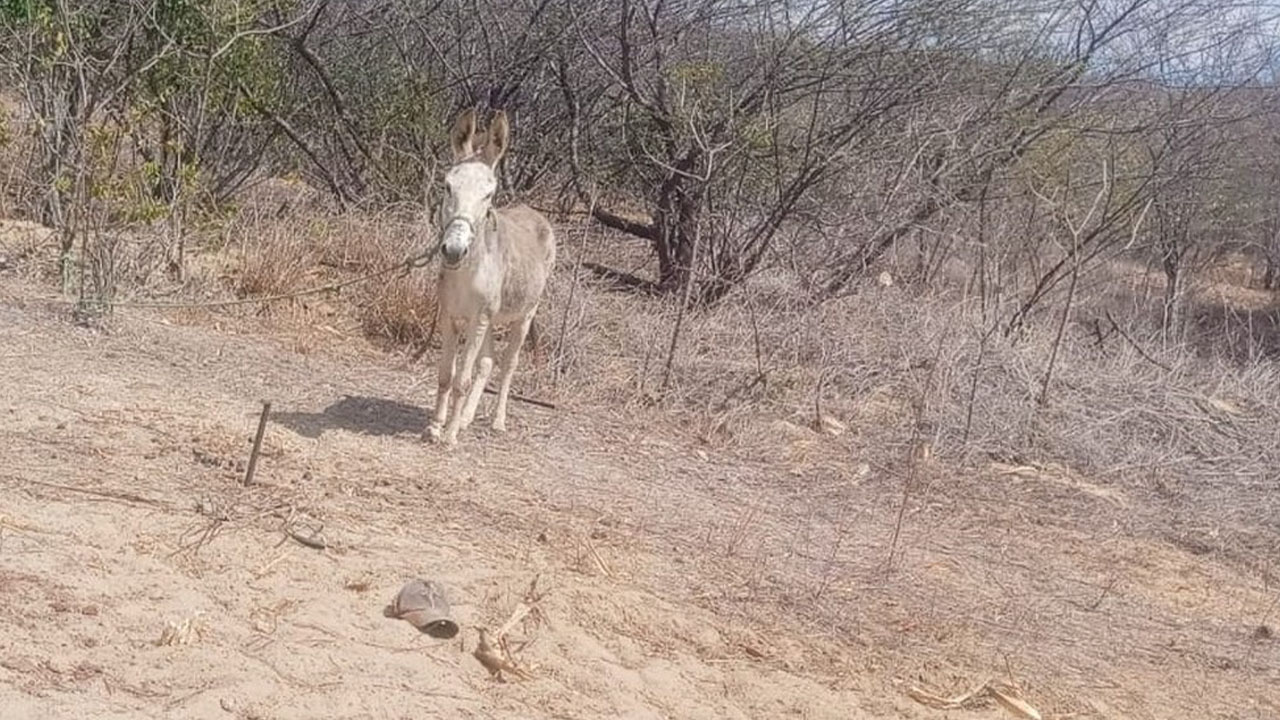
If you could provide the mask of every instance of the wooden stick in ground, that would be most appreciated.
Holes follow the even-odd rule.
[[[270,411],[271,405],[271,401],[263,401],[263,407],[253,444],[243,484],[247,486],[252,483],[256,468],[266,424]]]

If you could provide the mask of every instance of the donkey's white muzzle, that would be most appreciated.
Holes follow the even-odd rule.
[[[472,225],[467,219],[460,217],[455,217],[446,227],[443,234],[441,249],[441,254],[446,267],[457,267],[465,257],[473,240],[474,233]]]

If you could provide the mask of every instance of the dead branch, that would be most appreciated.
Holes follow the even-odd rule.
[[[1149,355],[1121,326],[1108,309],[1105,314],[1114,331],[1118,332],[1139,355],[1146,361],[1167,372],[1171,371],[1170,367]]]

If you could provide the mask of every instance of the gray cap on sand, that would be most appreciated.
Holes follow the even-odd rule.
[[[403,586],[391,604],[384,609],[384,616],[406,620],[421,632],[439,639],[448,639],[457,635],[459,629],[457,623],[452,619],[449,605],[442,586],[438,582],[416,579],[410,581]]]

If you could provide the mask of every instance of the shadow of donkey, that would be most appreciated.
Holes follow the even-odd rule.
[[[326,430],[343,430],[371,436],[388,436],[406,433],[419,434],[426,425],[429,413],[426,409],[405,403],[379,398],[347,395],[317,413],[295,412],[273,412],[270,419],[306,437],[316,439]]]

